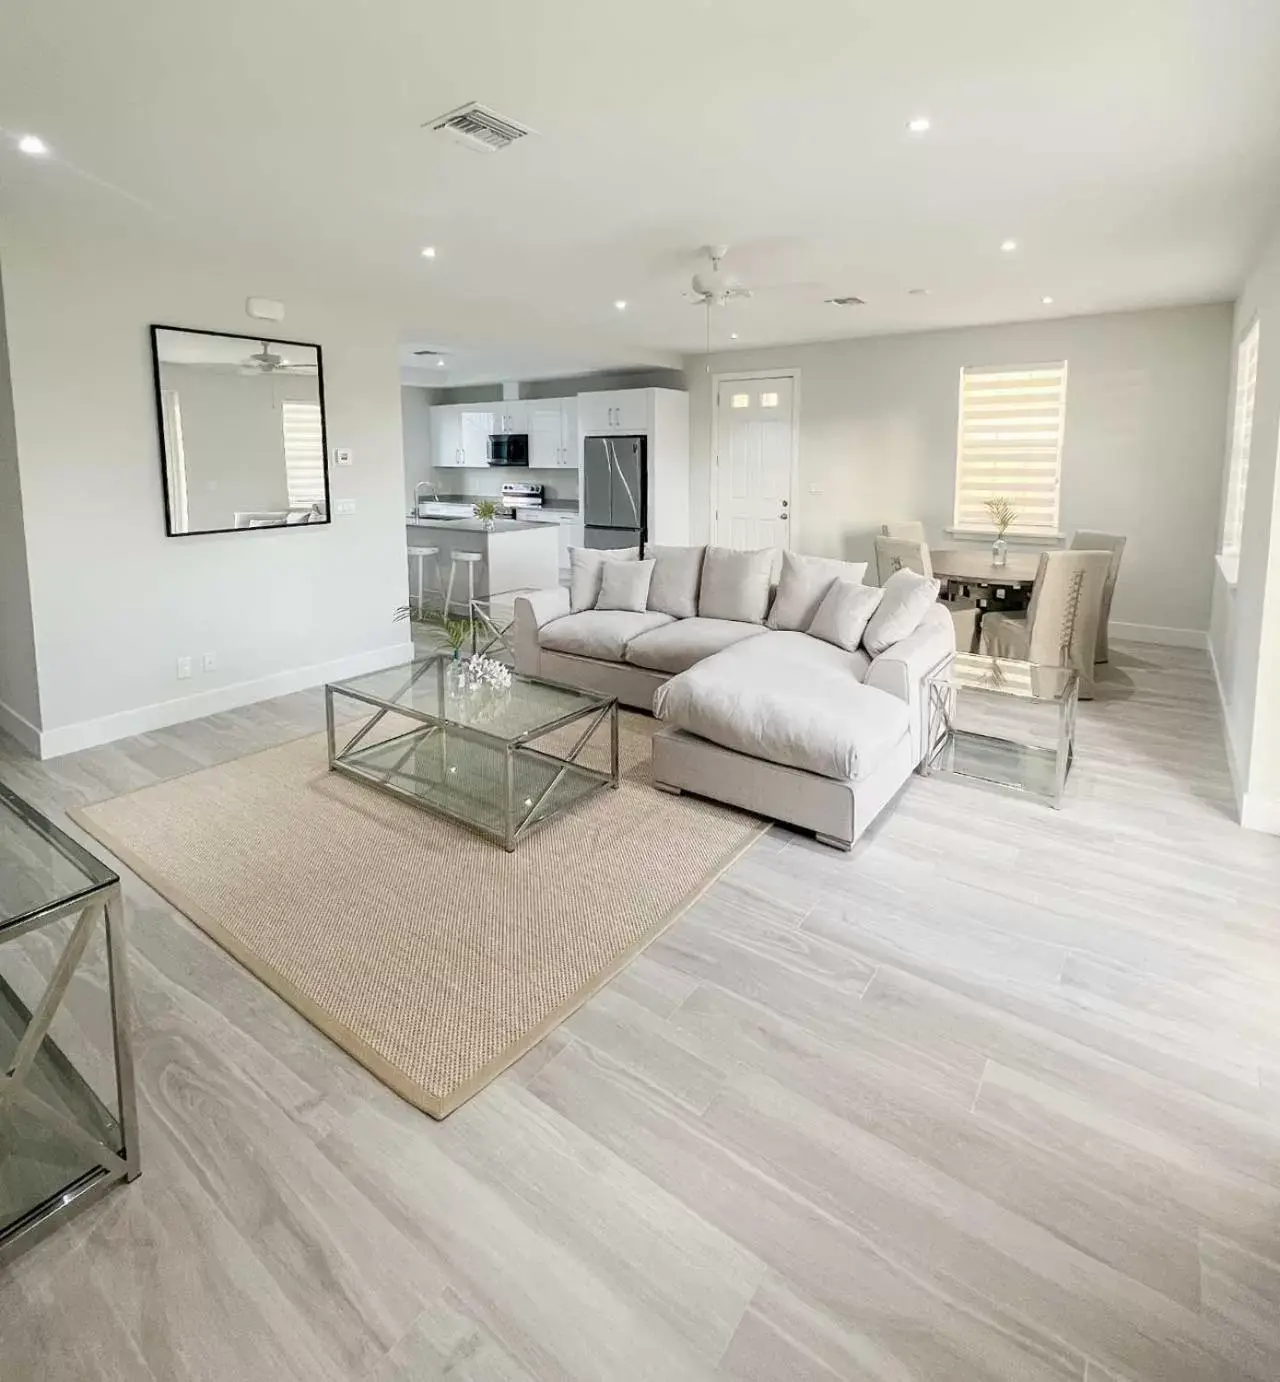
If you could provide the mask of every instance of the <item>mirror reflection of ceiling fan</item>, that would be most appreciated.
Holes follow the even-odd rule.
[[[270,374],[284,374],[305,375],[317,373],[315,364],[293,364],[285,357],[273,351],[269,342],[265,340],[261,342],[261,350],[249,355],[241,364],[240,371],[241,375]]]

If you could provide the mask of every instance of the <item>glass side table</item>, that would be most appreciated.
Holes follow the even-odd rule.
[[[1074,669],[959,652],[952,665],[927,682],[928,750],[922,765],[923,775],[942,773],[976,780],[1018,792],[1046,797],[1059,808],[1073,759],[1079,678]]]
[[[0,785],[0,1072],[0,1196],[0,1265],[52,1230],[67,1215],[94,1202],[113,1186],[139,1175],[136,1105],[128,1023],[129,1012],[122,899],[118,876],[16,795]]]

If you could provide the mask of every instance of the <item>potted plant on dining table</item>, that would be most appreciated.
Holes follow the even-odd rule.
[[[1010,500],[1002,495],[985,500],[985,504],[997,534],[992,546],[992,566],[998,568],[1003,568],[1007,561],[1008,545],[1005,539],[1005,533],[1017,520],[1018,514]]]

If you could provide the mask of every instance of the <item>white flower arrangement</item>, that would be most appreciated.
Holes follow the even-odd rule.
[[[468,690],[478,689],[505,690],[510,688],[513,677],[509,668],[495,659],[482,655],[477,655],[464,662],[465,684]]]

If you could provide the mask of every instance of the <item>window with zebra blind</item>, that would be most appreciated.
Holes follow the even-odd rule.
[[[988,501],[1006,500],[1016,514],[1009,533],[1034,535],[1058,532],[1060,479],[1067,392],[1067,362],[1002,367],[970,366],[961,370],[954,517],[954,527],[984,533],[994,528]]]
[[[1238,562],[1241,543],[1253,422],[1260,334],[1260,320],[1255,320],[1238,347],[1233,418],[1220,555],[1229,562]]]
[[[288,504],[291,509],[302,509],[325,501],[324,446],[321,412],[318,404],[305,401],[285,401],[281,404]]]

